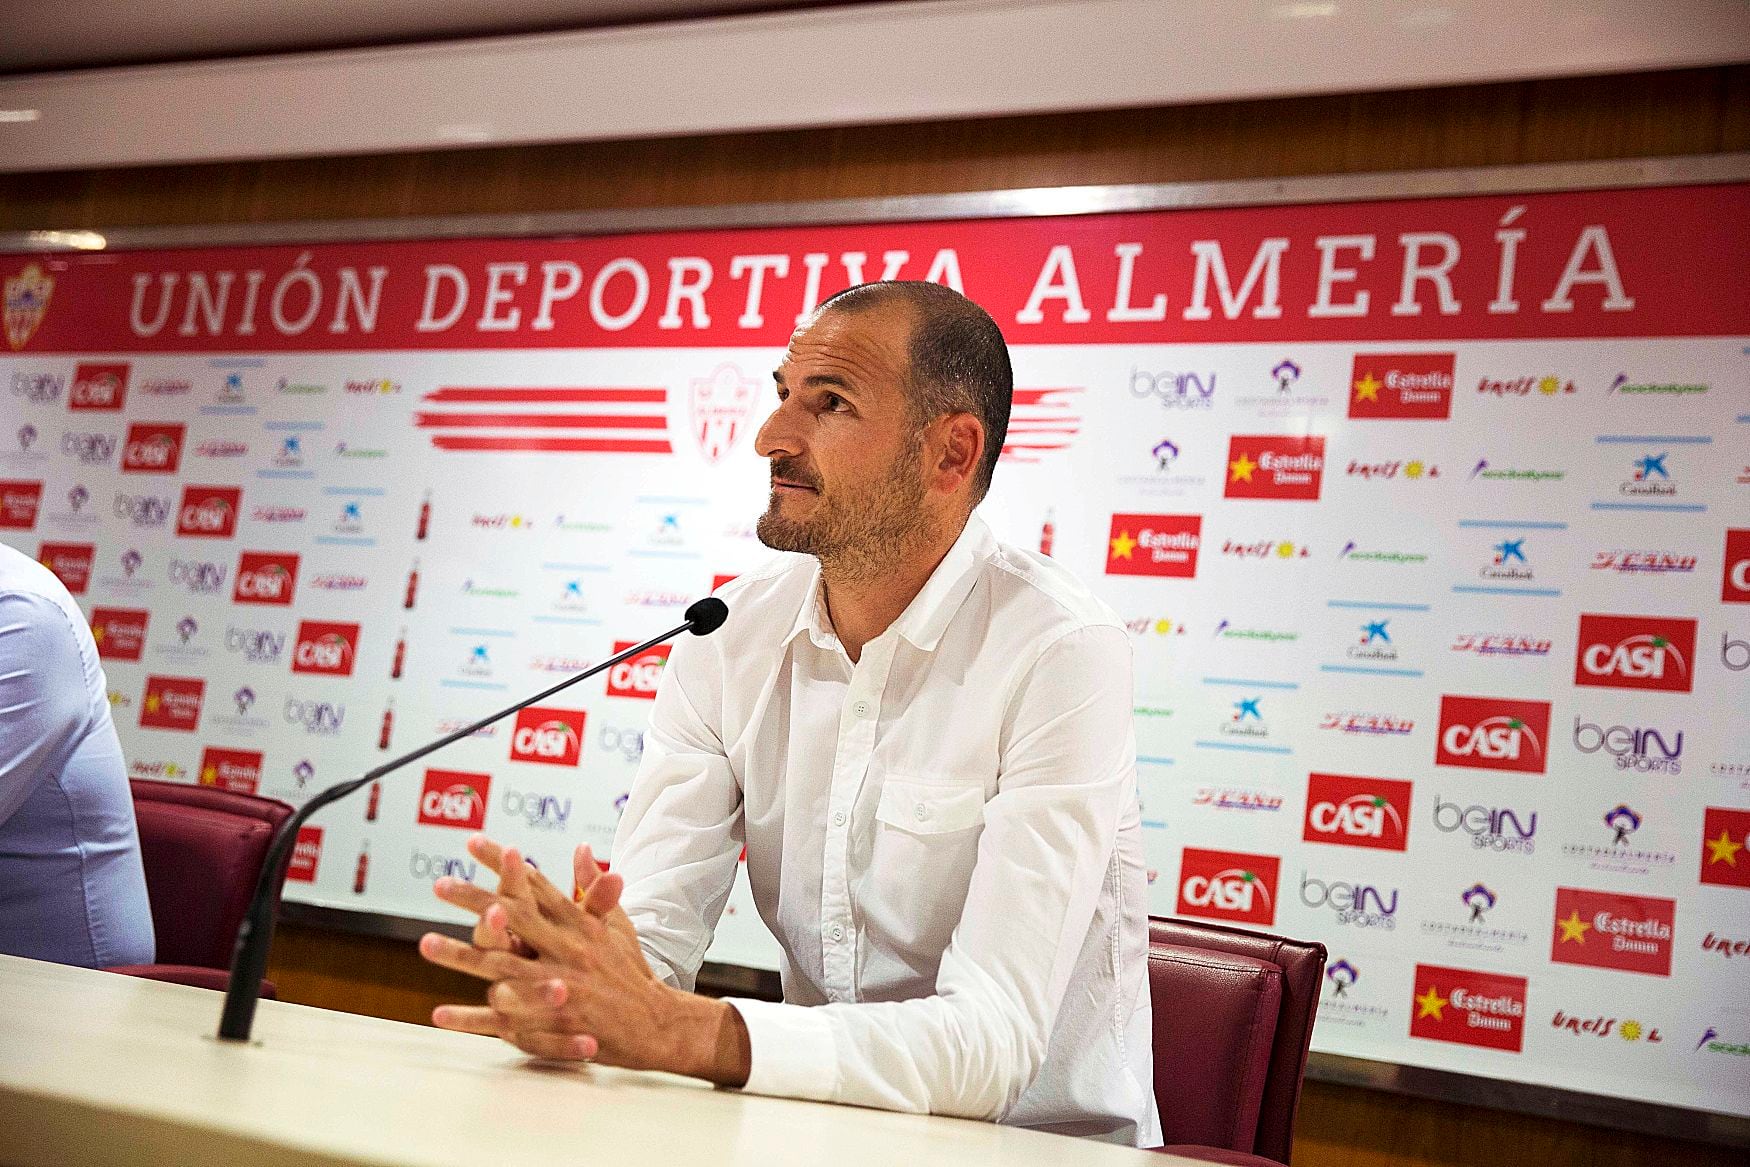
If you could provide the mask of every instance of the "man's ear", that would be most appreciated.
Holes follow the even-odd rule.
[[[938,474],[949,480],[944,484],[950,491],[959,489],[962,482],[973,479],[976,475],[984,453],[984,427],[978,418],[970,412],[961,411],[946,415],[939,423],[943,428],[942,452],[937,467]]]

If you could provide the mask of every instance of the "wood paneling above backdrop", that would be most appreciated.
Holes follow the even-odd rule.
[[[1750,149],[1750,65],[1659,73],[1082,114],[621,142],[567,144],[331,159],[302,159],[0,176],[0,230],[569,210],[822,199],[1063,185],[1216,180],[1705,153]]]
[[[0,230],[131,226],[723,204],[1088,184],[1197,181],[1711,153],[1750,150],[1750,66],[1648,74],[1087,114],[695,138],[27,175],[0,175]],[[1296,1143],[1296,1167],[1494,1167],[1503,1161],[1582,1167],[1674,1162],[1699,1167],[1738,1161],[1727,1151],[1478,1108],[1313,1082],[1307,1086]],[[270,970],[284,1000],[421,1022],[440,1001],[477,1000],[482,987],[423,963],[409,943],[285,925]]]

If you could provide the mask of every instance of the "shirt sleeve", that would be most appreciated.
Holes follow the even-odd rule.
[[[88,690],[78,643],[63,609],[47,598],[26,592],[0,592],[0,727],[0,824],[5,824],[46,776],[60,772],[90,714]]]
[[[711,647],[688,638],[675,643],[659,684],[640,766],[615,835],[610,863],[626,882],[621,901],[636,930],[646,958],[658,977],[690,992],[734,882],[744,834],[741,790],[715,726],[721,725],[721,679],[709,675],[716,657]]]
[[[1118,628],[1098,626],[1074,630],[1049,644],[1029,668],[1004,715],[997,792],[984,806],[984,824],[966,903],[938,970],[934,996],[899,1002],[830,1004],[811,1007],[732,999],[749,1032],[753,1057],[747,1091],[900,1110],[1001,1120],[1038,1074],[1071,974],[1092,926],[1103,884],[1116,876],[1115,843],[1124,807],[1136,797],[1129,638]]]

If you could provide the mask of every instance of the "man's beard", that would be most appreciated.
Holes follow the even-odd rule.
[[[928,527],[923,506],[925,495],[921,474],[922,451],[920,439],[909,441],[879,481],[837,488],[831,494],[821,488],[820,480],[795,459],[779,459],[772,464],[773,476],[814,486],[818,493],[814,512],[805,520],[792,520],[780,514],[781,503],[775,487],[768,510],[759,518],[755,531],[764,544],[774,549],[814,555],[839,576],[864,579],[878,574],[915,544]]]

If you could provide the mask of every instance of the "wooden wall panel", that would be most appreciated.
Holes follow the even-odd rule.
[[[1026,118],[698,138],[26,175],[0,175],[0,230],[183,224],[498,212],[527,212],[876,196],[1075,184],[1195,181],[1670,155],[1750,150],[1750,66],[1651,74]],[[1301,1167],[1497,1167],[1503,1160],[1580,1167],[1680,1162],[1692,1167],[1739,1162],[1721,1150],[1531,1117],[1309,1082],[1299,1124],[1294,1162]],[[270,971],[286,1000],[419,1022],[440,1002],[479,999],[480,985],[423,964],[410,944],[287,925],[281,929]]]

